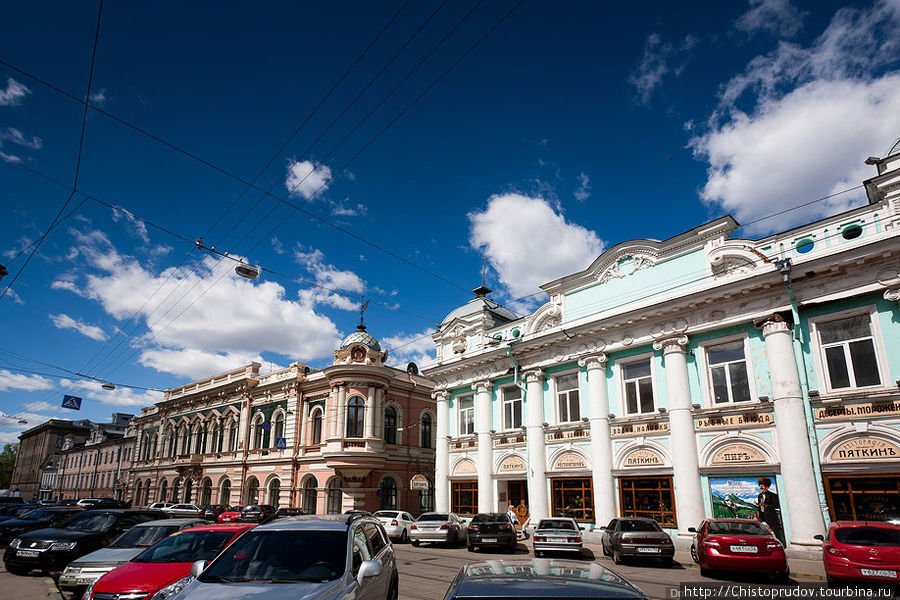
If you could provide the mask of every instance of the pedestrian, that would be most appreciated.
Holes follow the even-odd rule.
[[[508,510],[507,514],[510,519],[514,525],[518,526],[520,523],[514,505],[508,505]]]
[[[758,519],[767,524],[772,530],[777,538],[784,544],[784,535],[779,514],[780,506],[777,494],[769,490],[772,483],[770,478],[761,476],[758,480],[758,484],[761,491],[758,495]]]

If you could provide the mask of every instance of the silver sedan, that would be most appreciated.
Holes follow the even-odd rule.
[[[557,518],[541,519],[533,533],[533,545],[535,556],[540,558],[546,552],[567,552],[581,554],[583,549],[583,542],[580,527],[573,518]]]
[[[454,513],[432,513],[423,513],[410,528],[410,536],[413,546],[417,546],[422,542],[442,543],[455,546],[466,540],[466,529],[458,516]]]

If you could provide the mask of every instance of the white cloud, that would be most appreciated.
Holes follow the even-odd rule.
[[[432,330],[426,330],[418,333],[408,334],[400,333],[396,335],[383,338],[380,342],[383,348],[387,349],[389,353],[387,364],[397,368],[405,369],[409,362],[415,362],[419,368],[420,372],[435,361],[435,346],[431,336]]]
[[[290,195],[298,195],[308,200],[315,194],[326,190],[332,178],[331,169],[325,165],[316,166],[310,161],[293,161],[288,167],[285,183],[286,188]]]
[[[27,94],[31,93],[30,89],[26,86],[11,78],[7,78],[6,90],[0,89],[0,106],[13,106],[18,105]]]
[[[261,362],[263,371],[270,371],[281,368],[277,365],[264,360],[258,355],[239,353],[225,353],[205,352],[193,349],[175,350],[161,349],[163,350],[148,350],[141,353],[140,363],[161,372],[172,373],[192,379],[200,378],[235,369],[253,362]]]
[[[24,404],[24,406],[27,410],[34,411],[47,411],[54,410],[59,407],[55,405],[45,401],[32,401]]]
[[[280,241],[278,237],[273,237],[270,241],[274,251],[279,255],[285,254],[284,244]]]
[[[131,212],[116,206],[116,210],[112,210],[111,214],[113,222],[117,222],[124,220],[130,233],[145,243],[149,243],[149,236],[147,232],[147,228],[145,223],[139,220]]]
[[[788,0],[750,0],[750,9],[740,16],[735,23],[736,28],[752,37],[756,32],[766,32],[772,35],[789,38],[795,36],[803,28],[803,19],[807,13],[802,13]]]
[[[98,326],[88,324],[62,313],[55,315],[48,315],[54,326],[60,329],[71,329],[91,339],[99,341],[105,341],[108,337],[106,333]]]
[[[545,200],[512,193],[492,196],[483,212],[469,213],[470,229],[469,242],[472,248],[482,250],[508,292],[511,296],[524,296],[539,291],[539,285],[566,274],[586,268],[603,250],[604,244],[594,232],[574,223],[570,223]]]
[[[589,176],[582,172],[579,175],[579,186],[574,193],[575,199],[580,202],[583,202],[590,197],[590,189],[591,189]]]
[[[321,250],[299,246],[294,250],[294,260],[312,274],[318,286],[308,288],[300,290],[299,295],[304,303],[312,305],[320,303],[342,310],[356,310],[360,307],[358,302],[344,294],[334,293],[328,290],[346,292],[351,295],[362,295],[366,288],[365,282],[356,274],[352,271],[339,269],[325,261],[325,257]]]
[[[11,289],[7,289],[6,294],[11,300],[15,304],[23,305],[26,303],[22,299],[14,290],[10,288]]]
[[[0,151],[0,159],[1,159],[14,164],[20,164],[22,161],[21,157],[11,154]]]
[[[629,78],[629,82],[633,85],[638,93],[639,99],[642,104],[648,104],[654,92],[662,83],[664,78],[669,75],[680,76],[690,58],[690,51],[698,44],[698,39],[692,35],[688,35],[679,43],[664,42],[659,34],[653,33],[647,37],[642,58],[636,69]]]
[[[107,99],[106,93],[106,89],[103,88],[96,91],[92,92],[89,98],[91,103],[97,106],[103,106]]]
[[[367,214],[367,208],[364,204],[358,203],[354,206],[339,202],[332,202],[332,216],[358,216]]]
[[[4,130],[0,131],[0,145],[5,141],[9,141],[19,145],[34,150],[39,150],[42,146],[42,139],[37,136],[24,134],[22,131],[14,127],[9,127]]]
[[[4,369],[0,369],[0,392],[13,391],[11,390],[34,391],[48,390],[54,388],[54,382],[48,378],[39,375],[16,373]]]
[[[861,163],[868,155],[878,155],[889,146],[900,127],[900,71],[887,71],[883,68],[896,65],[900,54],[900,9],[879,1],[867,10],[842,9],[836,12],[828,27],[808,48],[781,41],[772,53],[752,59],[745,70],[722,86],[719,106],[709,119],[705,130],[688,142],[696,157],[708,162],[707,182],[700,192],[704,202],[736,216],[739,222],[747,222],[857,185],[875,172]],[[864,195],[859,191],[805,207],[746,228],[749,233],[760,233],[785,228],[846,209],[864,201]]]

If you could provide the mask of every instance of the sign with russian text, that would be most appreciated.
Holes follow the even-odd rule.
[[[628,453],[623,460],[623,467],[641,467],[664,466],[665,462],[662,456],[654,450],[647,448],[638,448]]]
[[[454,470],[454,475],[465,475],[478,473],[475,464],[470,460],[461,460],[456,466]]]
[[[522,472],[526,470],[525,463],[521,457],[517,456],[509,456],[501,462],[498,468],[498,472]]]
[[[900,414],[900,401],[887,401],[883,402],[876,402],[855,404],[839,405],[816,408],[814,412],[816,420],[838,420],[862,417],[893,415]]]
[[[636,435],[644,435],[658,433],[667,433],[670,429],[670,425],[668,421],[639,423],[617,425],[611,427],[611,437],[622,437]]]
[[[410,490],[428,490],[430,486],[429,482],[425,474],[414,474],[410,481]]]
[[[589,468],[582,456],[574,452],[564,452],[556,461],[554,467],[555,470],[584,470]]]
[[[852,461],[895,460],[900,457],[900,449],[893,443],[880,439],[868,437],[864,437],[849,440],[838,445],[832,452],[829,458],[833,461]]]
[[[710,460],[711,464],[741,464],[764,463],[766,460],[764,455],[756,448],[747,444],[734,443],[724,446],[715,452]]]
[[[728,429],[766,426],[774,424],[774,413],[770,412],[764,413],[747,413],[696,418],[694,427],[698,430],[705,430]]]

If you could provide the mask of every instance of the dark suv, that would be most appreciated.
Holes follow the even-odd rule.
[[[471,520],[467,529],[467,543],[468,551],[473,552],[476,547],[480,549],[492,546],[498,546],[509,552],[515,552],[517,545],[517,533],[515,527],[507,513],[478,513]]]
[[[60,526],[61,523],[74,514],[82,512],[82,508],[74,507],[59,508],[47,507],[45,508],[35,508],[13,518],[0,522],[0,545],[6,545],[17,536],[33,530]]]
[[[118,536],[128,529],[139,523],[158,519],[159,513],[155,511],[118,509],[84,510],[62,524],[60,528],[37,529],[24,534],[12,540],[4,554],[4,562],[7,571],[14,574],[24,574],[33,569],[52,572],[61,570],[72,561],[88,553],[108,545]]]
[[[271,505],[248,505],[241,508],[240,519],[241,522],[262,522],[275,516],[276,508]]]

